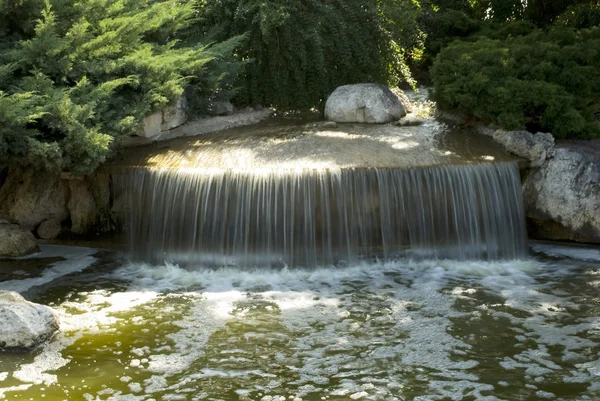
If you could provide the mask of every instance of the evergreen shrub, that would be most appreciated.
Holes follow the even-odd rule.
[[[49,170],[67,170],[89,174],[119,146],[124,138],[140,131],[143,117],[176,101],[188,84],[214,89],[222,78],[218,72],[219,62],[238,45],[238,37],[214,46],[181,42],[177,36],[194,21],[195,10],[189,2],[174,0],[0,0],[0,123],[0,166],[19,165]]]
[[[504,40],[481,38],[473,42],[456,41],[441,51],[436,59],[431,71],[434,88],[434,96],[440,108],[463,111],[485,122],[494,122],[508,129],[528,129],[532,131],[540,130],[552,133],[559,138],[594,138],[600,136],[600,126],[596,118],[600,105],[600,28],[579,31],[567,28],[556,28],[548,31],[537,30],[526,36],[510,36]]]

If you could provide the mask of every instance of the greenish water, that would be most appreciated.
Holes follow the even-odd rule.
[[[192,266],[130,264],[115,253],[46,245],[41,256],[58,258],[49,269],[34,277],[14,278],[0,282],[0,288],[19,291],[30,300],[52,305],[61,315],[61,333],[30,355],[0,354],[0,400],[341,400],[600,400],[600,251],[537,244],[533,258],[517,261],[495,262],[413,261],[408,260],[313,270],[269,269],[239,270],[226,268],[213,270]]]

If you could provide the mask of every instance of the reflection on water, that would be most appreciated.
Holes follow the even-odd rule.
[[[121,262],[114,254],[96,255],[85,270],[64,264],[43,274],[38,282],[2,281],[0,288],[18,287],[31,299],[54,304],[61,316],[61,334],[31,356],[3,355],[0,362],[0,396],[11,400],[595,400],[600,397],[600,261],[587,251],[582,260],[564,259],[565,254],[578,258],[579,253],[574,249],[536,246],[537,258],[503,262],[402,260],[382,264],[356,264],[345,268],[284,269],[257,268],[251,272],[231,268],[205,269],[198,265],[193,270],[163,263],[157,266]],[[62,252],[77,266],[89,250],[45,247],[45,251]],[[53,281],[42,279],[44,274],[54,274]]]

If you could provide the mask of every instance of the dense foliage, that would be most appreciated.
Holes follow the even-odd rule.
[[[503,39],[509,36],[520,36],[528,34],[537,28],[548,28],[552,23],[579,29],[595,26],[600,22],[600,3],[596,0],[591,3],[587,0],[530,0],[526,2],[521,0],[422,0],[421,12],[419,16],[419,23],[425,38],[425,50],[424,57],[412,63],[413,69],[428,71],[440,50],[455,40],[476,40],[481,37],[487,37],[495,39]]]
[[[600,125],[594,117],[600,105],[600,28],[578,31],[566,28],[558,28],[548,31],[537,30],[527,36],[510,36],[504,40],[481,38],[473,42],[458,41],[443,49],[438,56],[431,72],[434,84],[435,95],[441,108],[458,109],[484,121],[497,123],[509,129],[523,129],[551,131],[556,137],[575,137],[588,138],[600,136]]]
[[[556,22],[558,25],[567,26],[579,29],[589,28],[595,26],[600,26],[600,1],[594,1],[594,2],[575,5],[570,7],[557,18]]]
[[[19,165],[51,170],[70,170],[88,174],[119,148],[124,138],[140,131],[143,117],[172,103],[185,92],[192,105],[202,106],[233,96],[238,104],[273,106],[283,111],[320,108],[329,93],[339,85],[361,82],[376,82],[394,86],[403,81],[412,84],[414,69],[427,73],[437,56],[433,72],[435,88],[441,107],[460,109],[486,121],[494,121],[507,127],[551,130],[558,136],[597,137],[599,128],[592,115],[598,114],[598,28],[576,31],[600,25],[600,2],[594,0],[269,0],[0,0],[0,167]]]
[[[239,78],[238,85],[241,89],[236,98],[238,103],[259,104],[276,107],[281,110],[303,110],[321,106],[327,95],[338,85],[362,82],[375,82],[394,85],[401,80],[410,81],[410,74],[405,61],[411,52],[418,50],[420,38],[416,18],[419,10],[416,3],[410,0],[294,0],[204,0],[199,2],[198,9],[200,20],[196,28],[203,34],[212,34],[216,40],[221,41],[248,32],[248,39],[237,53],[241,60],[247,61],[246,68]]]
[[[214,87],[216,78],[208,80],[210,68],[215,68],[213,61],[232,51],[234,41],[211,48],[197,44],[184,46],[176,39],[177,33],[191,24],[195,9],[189,4],[174,0],[0,0],[0,165],[15,164],[51,170],[69,170],[86,173],[94,170],[117,147],[123,138],[139,131],[144,116],[175,101],[190,83]]]

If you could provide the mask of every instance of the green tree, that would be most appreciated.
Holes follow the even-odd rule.
[[[125,137],[138,132],[143,117],[154,110],[161,109],[181,96],[186,86],[192,84],[208,87],[207,77],[216,60],[229,53],[236,44],[236,40],[214,47],[199,44],[183,46],[177,39],[177,34],[192,22],[194,10],[190,4],[174,0],[86,0],[72,1],[0,0],[0,10],[5,10],[4,19],[14,21],[0,32],[0,50],[0,120],[3,126],[0,132],[0,165],[15,164],[58,170],[65,169],[85,173],[91,172],[117,148]]]
[[[237,56],[247,64],[238,82],[241,89],[236,99],[240,103],[269,105],[282,110],[303,110],[322,106],[324,99],[338,85],[369,81],[395,85],[401,80],[411,81],[411,77],[405,61],[412,51],[420,46],[420,34],[416,19],[418,8],[411,0],[333,0],[329,1],[313,0],[204,0],[197,3],[199,19],[196,29],[203,35],[209,35],[219,41],[247,33],[248,39],[236,52]]]

